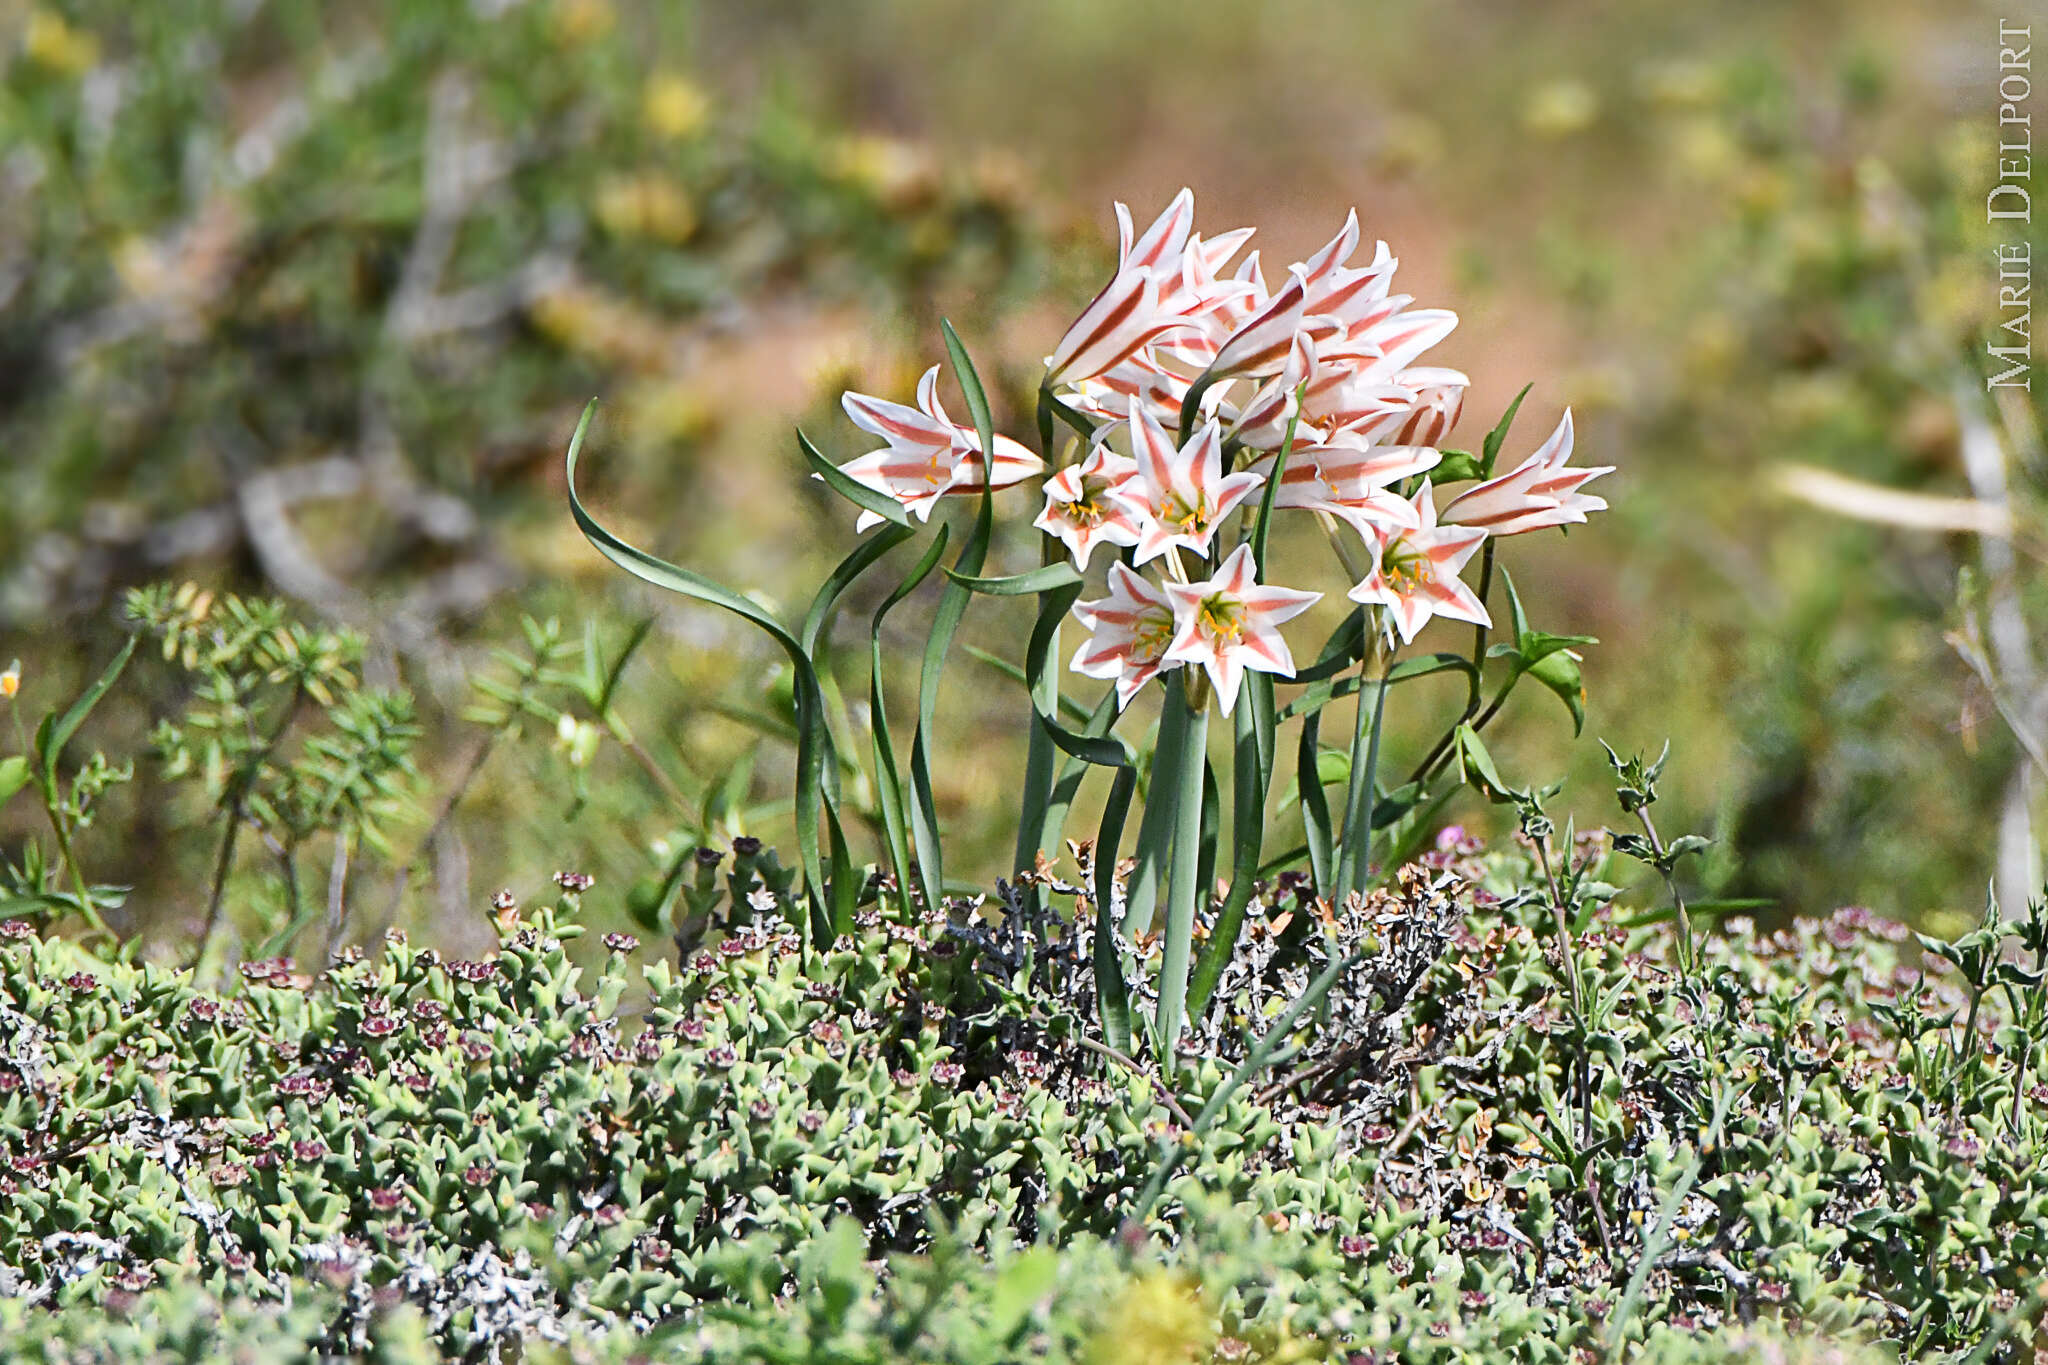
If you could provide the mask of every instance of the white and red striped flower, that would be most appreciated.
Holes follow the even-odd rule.
[[[1223,474],[1221,430],[1213,419],[1204,423],[1184,447],[1177,448],[1160,424],[1135,400],[1130,407],[1129,428],[1139,476],[1123,484],[1115,494],[1139,520],[1141,531],[1134,558],[1141,565],[1178,546],[1205,556],[1216,530],[1225,518],[1261,484],[1260,476],[1247,472]]]
[[[987,476],[976,430],[951,422],[937,396],[939,366],[933,365],[919,381],[917,408],[850,391],[842,396],[842,406],[856,426],[888,442],[885,448],[851,460],[839,468],[859,483],[895,499],[918,518],[928,520],[940,496],[981,493]],[[1015,440],[997,434],[994,439],[994,488],[1008,487],[1042,471],[1043,460]],[[856,527],[863,532],[883,519],[863,510]]]
[[[1129,210],[1122,202],[1116,205],[1120,234],[1119,266],[1110,281],[1069,328],[1046,361],[1046,383],[1087,381],[1117,366],[1166,333],[1190,327],[1189,318],[1162,302],[1183,278],[1183,256],[1190,239],[1194,215],[1193,191],[1184,188],[1143,234],[1134,241]]]
[[[1140,517],[1116,493],[1138,475],[1137,462],[1100,446],[1082,462],[1063,468],[1045,482],[1045,506],[1033,525],[1065,542],[1077,568],[1085,570],[1097,544],[1135,546],[1143,535]]]
[[[1412,503],[1387,490],[1399,481],[1437,466],[1442,454],[1432,447],[1358,447],[1346,446],[1301,446],[1290,452],[1273,500],[1275,508],[1290,508],[1326,512],[1344,519],[1370,540],[1380,531],[1419,528],[1419,518]],[[1279,456],[1275,454],[1251,466],[1249,472],[1269,479]]]
[[[1172,665],[1163,658],[1178,629],[1173,604],[1159,589],[1120,562],[1110,566],[1107,597],[1075,604],[1071,611],[1092,633],[1076,652],[1069,667],[1085,676],[1115,680],[1119,707],[1124,707],[1144,684]]]
[[[1448,436],[1460,417],[1470,380],[1463,372],[1443,367],[1415,367],[1403,372],[1396,381],[1397,387],[1412,396],[1411,404],[1384,437],[1391,445],[1438,446]]]
[[[1351,601],[1385,607],[1387,619],[1405,643],[1411,641],[1433,615],[1488,626],[1491,620],[1477,594],[1459,578],[1460,571],[1487,536],[1478,528],[1440,525],[1430,483],[1427,478],[1411,501],[1417,523],[1414,528],[1370,536],[1376,547],[1373,571],[1347,594]]]
[[[1164,587],[1176,614],[1178,628],[1164,657],[1167,662],[1197,665],[1207,670],[1223,713],[1230,714],[1246,670],[1294,676],[1296,665],[1277,626],[1307,610],[1322,594],[1257,583],[1257,567],[1249,545],[1240,545],[1209,580],[1189,583],[1169,583]]]
[[[1585,522],[1589,513],[1607,508],[1604,499],[1577,491],[1588,481],[1614,471],[1612,466],[1577,468],[1567,466],[1575,443],[1572,419],[1568,408],[1556,429],[1535,453],[1507,474],[1481,483],[1452,500],[1443,510],[1443,521],[1480,529],[1497,536]]]

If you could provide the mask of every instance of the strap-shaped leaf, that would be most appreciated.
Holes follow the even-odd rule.
[[[865,539],[837,565],[814,596],[799,635],[799,640],[807,655],[815,660],[832,613],[844,592],[864,573],[883,557],[915,534],[915,529],[907,525],[883,527]]]
[[[908,513],[902,504],[887,494],[862,484],[826,459],[799,429],[797,437],[801,451],[816,476],[847,500],[897,526],[907,528],[911,525]]]
[[[1201,1019],[1223,969],[1235,949],[1257,879],[1265,832],[1265,806],[1273,768],[1274,703],[1270,674],[1249,671],[1244,678],[1237,712],[1233,754],[1233,864],[1230,889],[1216,923],[1198,959],[1188,998],[1189,1017]]]
[[[607,558],[637,578],[685,597],[721,608],[759,627],[781,646],[790,659],[796,681],[799,736],[797,762],[796,835],[800,862],[814,914],[823,914],[824,869],[815,817],[820,805],[822,768],[829,737],[824,735],[823,703],[813,665],[801,642],[767,612],[739,594],[706,577],[667,562],[619,539],[593,518],[576,493],[576,470],[581,448],[598,403],[593,399],[580,419],[565,456],[566,483],[572,517],[586,538]]]
[[[1040,594],[1057,588],[1082,584],[1082,577],[1069,561],[1061,561],[1038,569],[1005,577],[975,577],[949,570],[946,574],[950,580],[975,593],[993,596],[1026,596]]]
[[[1094,894],[1097,918],[1092,955],[1099,1014],[1105,1035],[1114,1047],[1130,1052],[1133,1027],[1115,915],[1115,877],[1122,834],[1135,789],[1137,771],[1134,763],[1117,768],[1096,840],[1094,860]]]
[[[1472,674],[1476,669],[1465,656],[1444,652],[1399,660],[1387,674],[1390,685],[1448,671]],[[1332,700],[1351,695],[1360,689],[1360,678],[1354,674],[1331,682],[1321,683],[1280,710],[1276,719],[1282,724],[1317,709]]]
[[[1192,956],[1194,921],[1210,880],[1202,871],[1211,784],[1206,753],[1208,711],[1189,708],[1179,739],[1180,752],[1174,767],[1175,782],[1169,786],[1155,785],[1149,795],[1149,804],[1165,804],[1172,814],[1170,862],[1155,1031],[1161,1066],[1170,1072],[1184,1019]],[[1182,669],[1169,683],[1170,691],[1185,694],[1188,672]]]
[[[1370,855],[1373,839],[1373,810],[1377,795],[1376,778],[1383,731],[1385,702],[1390,683],[1391,668],[1380,675],[1368,726],[1361,695],[1350,760],[1345,836],[1339,851],[1334,895],[1343,899],[1362,890],[1370,870]]]
[[[1326,796],[1320,779],[1320,710],[1305,713],[1297,747],[1297,784],[1304,825],[1304,840],[1317,896],[1324,898],[1332,893],[1335,878],[1333,826]]]
[[[956,581],[949,581],[936,609],[923,657],[919,691],[918,722],[913,740],[911,760],[912,803],[911,830],[927,905],[935,909],[944,902],[943,856],[931,776],[932,731],[945,660],[972,593]],[[942,331],[951,362],[974,423],[984,457],[984,479],[973,526],[951,570],[967,577],[980,575],[992,531],[993,427],[986,396],[968,354],[949,322],[942,322]]]
[[[1078,596],[1082,588],[1078,582],[1051,590],[1045,597],[1026,653],[1025,680],[1032,695],[1037,722],[1062,751],[1096,766],[1122,768],[1136,761],[1124,741],[1108,734],[1079,733],[1065,728],[1056,717],[1036,708],[1044,690],[1041,683],[1053,666],[1052,647],[1059,623]]]
[[[1339,675],[1363,658],[1368,642],[1363,608],[1353,611],[1332,634],[1319,654],[1316,663],[1298,671],[1289,681],[1297,685],[1317,683]]]
[[[1501,449],[1521,404],[1534,385],[1526,383],[1504,412],[1500,420],[1483,440],[1479,477],[1491,478]]]
[[[884,834],[901,897],[908,898],[911,866],[903,789],[889,725],[883,682],[882,630],[886,616],[923,583],[940,561],[949,539],[949,528],[941,524],[928,549],[906,577],[877,608],[872,617],[870,631],[870,730],[878,803],[883,818]]]

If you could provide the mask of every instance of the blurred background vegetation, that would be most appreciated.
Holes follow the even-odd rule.
[[[906,394],[952,318],[1023,436],[1039,358],[1108,270],[1113,197],[1145,216],[1187,182],[1209,231],[1255,222],[1270,259],[1291,259],[1326,239],[1350,204],[1403,261],[1402,289],[1465,320],[1434,357],[1475,377],[1459,444],[1471,445],[1523,382],[1536,385],[1508,453],[1527,453],[1568,403],[1613,512],[1509,559],[1539,625],[1595,635],[1586,739],[1538,692],[1493,744],[1512,778],[1565,774],[1582,810],[1605,811],[1598,734],[1625,751],[1675,744],[1665,800],[1718,839],[1706,889],[1812,914],[1851,901],[1941,929],[1980,908],[1986,878],[2027,855],[2026,760],[1996,701],[2024,723],[2033,695],[2042,463],[2038,401],[1985,402],[1981,353],[1997,300],[1982,198],[1994,174],[1996,10],[1949,0],[1633,5],[1081,2],[669,5],[618,0],[197,0],[26,5],[0,0],[0,654],[24,660],[24,699],[54,706],[116,650],[120,589],[165,577],[274,596],[364,636],[367,679],[419,693],[421,797],[397,843],[431,862],[400,912],[452,942],[489,941],[482,898],[577,866],[624,893],[699,839],[787,830],[774,657],[716,615],[656,599],[592,553],[565,515],[558,456],[585,398],[607,400],[587,497],[626,536],[789,608],[851,543],[851,514],[802,477],[795,422],[836,459],[862,451],[834,402],[841,387]],[[1023,697],[993,671],[955,659],[938,780],[956,872],[1005,872]],[[145,762],[87,835],[100,869],[133,886],[125,921],[185,934],[206,918],[205,798],[168,792]],[[606,713],[568,686],[528,714],[540,744],[483,748],[473,685],[526,616],[559,618],[564,647],[615,657],[651,617]],[[188,682],[145,656],[95,722],[107,750],[137,751]],[[1928,496],[1857,520],[1813,505],[1814,469],[1870,485]],[[1024,609],[978,603],[969,640],[1014,656]],[[1020,502],[995,563],[1036,563]],[[1987,539],[1952,528],[1989,508],[2019,530]],[[437,824],[438,797],[476,767],[460,812]],[[1435,734],[1413,715],[1396,759]],[[18,802],[0,851],[32,829]],[[903,676],[918,647],[902,611]]]

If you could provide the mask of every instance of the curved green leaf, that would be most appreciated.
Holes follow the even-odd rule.
[[[914,528],[903,525],[883,528],[864,540],[837,565],[814,597],[799,635],[800,642],[807,655],[815,659],[826,626],[840,596],[873,564],[915,534]]]
[[[1491,478],[1499,454],[1521,404],[1534,386],[1526,383],[1504,412],[1500,420],[1484,439],[1481,454],[1479,478]]]
[[[870,621],[870,731],[877,790],[887,844],[901,897],[908,899],[911,862],[900,772],[895,757],[883,686],[882,628],[887,615],[923,583],[941,559],[949,538],[949,528],[941,524],[930,546],[905,578],[876,609]]]
[[[92,684],[53,722],[47,720],[36,729],[35,744],[46,788],[54,789],[56,770],[63,750],[92,711],[111,688],[133,655],[140,636],[130,636],[114,659]]]
[[[816,818],[822,799],[822,769],[830,739],[824,728],[823,700],[813,665],[801,642],[762,608],[716,581],[667,562],[617,538],[592,517],[576,493],[576,471],[581,448],[598,403],[593,399],[580,419],[565,456],[565,475],[570,510],[579,529],[599,552],[637,578],[690,599],[717,606],[758,626],[782,647],[795,672],[799,735],[797,763],[796,832],[799,856],[813,913],[822,916],[827,912],[822,899],[825,879]]]
[[[1004,577],[976,577],[948,570],[948,578],[971,592],[993,596],[1023,596],[1040,594],[1057,588],[1082,584],[1082,576],[1069,561],[1061,561],[1038,569]]]
[[[899,527],[910,528],[909,514],[900,502],[886,494],[860,483],[824,457],[799,429],[797,436],[800,449],[815,475],[835,492],[866,511],[874,514]]]

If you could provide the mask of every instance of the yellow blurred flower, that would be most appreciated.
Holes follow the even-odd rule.
[[[1739,143],[1719,120],[1709,114],[1686,118],[1673,130],[1672,141],[1674,160],[1689,176],[1697,180],[1722,181],[1736,172],[1742,167],[1742,153]]]
[[[23,35],[23,50],[30,59],[47,68],[68,75],[80,75],[97,65],[100,55],[99,40],[93,33],[72,27],[61,15],[38,8],[30,13]]]
[[[1191,1286],[1177,1276],[1157,1270],[1135,1281],[1108,1311],[1104,1328],[1090,1342],[1087,1358],[1094,1365],[1176,1365],[1197,1359],[1209,1349],[1213,1337],[1210,1318]]]
[[[685,190],[672,179],[650,173],[609,177],[599,187],[595,209],[598,220],[610,235],[625,238],[646,238],[669,245],[678,245],[693,235],[698,224],[695,208]]]
[[[583,44],[603,36],[613,27],[616,15],[610,0],[556,0],[552,15],[552,28],[557,38],[567,43]]]
[[[702,89],[681,75],[670,72],[656,72],[647,82],[642,102],[642,121],[651,132],[665,139],[680,140],[700,132],[709,121],[711,101]]]
[[[928,149],[899,138],[864,133],[840,139],[829,154],[831,169],[844,181],[868,190],[888,207],[908,208],[930,198],[937,190],[938,172],[936,161]]]
[[[12,699],[18,694],[21,678],[21,666],[17,659],[4,672],[0,672],[0,698]]]
[[[1588,84],[1575,79],[1561,79],[1544,84],[1533,92],[1524,110],[1523,123],[1528,130],[1541,136],[1564,137],[1581,132],[1591,126],[1599,112],[1598,97]]]

